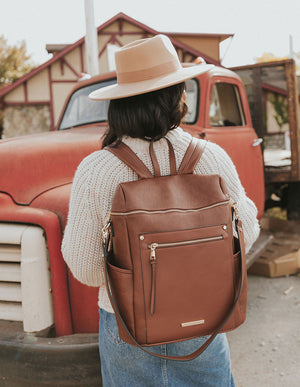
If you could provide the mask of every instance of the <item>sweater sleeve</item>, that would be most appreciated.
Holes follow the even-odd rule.
[[[79,166],[75,174],[72,187],[69,206],[68,222],[67,223],[62,244],[62,251],[64,259],[75,278],[86,285],[93,286],[101,286],[104,284],[103,263],[103,254],[101,244],[101,232],[103,225],[99,215],[100,211],[97,207],[99,204],[98,198],[95,197],[95,193],[92,184],[91,162],[88,156]]]
[[[258,236],[260,231],[259,224],[257,218],[257,208],[251,199],[247,197],[244,189],[241,183],[236,169],[231,159],[223,149],[214,143],[208,143],[202,156],[195,170],[196,173],[203,173],[203,169],[206,169],[205,173],[219,173],[224,180],[226,184],[232,203],[235,203],[238,211],[239,217],[242,222],[245,241],[246,254],[248,252]]]

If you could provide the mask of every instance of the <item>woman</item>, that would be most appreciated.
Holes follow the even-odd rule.
[[[76,172],[71,193],[69,216],[62,247],[64,258],[74,276],[84,284],[99,287],[100,326],[99,341],[103,386],[234,386],[230,365],[229,349],[225,333],[218,335],[204,353],[193,361],[179,363],[153,357],[139,349],[123,342],[119,336],[114,313],[105,288],[103,254],[101,246],[101,229],[107,223],[114,193],[118,185],[123,182],[136,180],[137,176],[134,172],[109,151],[103,149],[92,154],[83,160]],[[209,70],[211,66],[201,65],[182,68],[174,48],[168,38],[159,34],[153,38],[140,40],[123,47],[116,55],[117,77],[117,84],[97,90],[91,94],[90,98],[97,100],[111,99],[108,114],[109,129],[103,141],[104,146],[117,145],[121,140],[133,150],[152,173],[153,167],[149,153],[149,141],[154,141],[154,148],[162,175],[170,175],[167,138],[174,148],[177,168],[180,164],[191,139],[190,135],[178,127],[187,111],[185,100],[184,81]],[[236,202],[244,230],[246,247],[247,252],[259,234],[259,227],[256,219],[257,211],[252,201],[247,198],[239,180],[235,167],[225,151],[213,143],[207,143],[203,154],[195,169],[196,174],[220,174],[227,184],[232,202]],[[174,356],[194,352],[206,338],[199,338],[182,342],[152,347],[153,352]]]

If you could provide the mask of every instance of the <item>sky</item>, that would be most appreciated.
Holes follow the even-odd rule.
[[[195,0],[107,0],[94,0],[95,22],[97,27],[118,13],[122,12],[142,23],[160,32],[222,33],[235,35],[221,44],[220,53],[223,66],[230,67],[255,63],[255,58],[262,56],[265,53],[271,53],[278,57],[290,55],[290,36],[292,36],[293,52],[300,53],[300,0],[215,0],[211,1]],[[0,0],[0,34],[7,38],[9,44],[17,44],[24,40],[28,51],[36,65],[40,64],[51,58],[45,48],[46,44],[73,43],[85,35],[85,23],[84,0]]]

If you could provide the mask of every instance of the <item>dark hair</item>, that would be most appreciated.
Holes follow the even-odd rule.
[[[111,100],[108,111],[108,122],[109,126],[108,130],[105,134],[103,142],[103,147],[113,144],[117,145],[120,141],[123,135],[126,135],[134,138],[138,138],[155,141],[165,136],[167,132],[179,126],[183,118],[187,112],[187,105],[182,101],[182,96],[185,86],[184,82],[169,87],[135,96],[119,99]]]

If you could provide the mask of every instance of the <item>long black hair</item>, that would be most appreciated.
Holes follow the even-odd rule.
[[[167,132],[179,126],[183,118],[187,112],[187,106],[182,98],[185,86],[184,82],[169,87],[135,96],[119,99],[111,100],[108,111],[108,122],[109,126],[108,130],[105,134],[103,142],[103,147],[114,144],[117,145],[121,140],[122,136],[126,135],[135,138],[145,139],[151,141],[155,141],[165,136]]]

